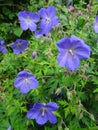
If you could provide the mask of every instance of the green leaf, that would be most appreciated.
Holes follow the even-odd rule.
[[[22,35],[23,31],[21,28],[15,28],[14,30],[14,34],[19,37]]]

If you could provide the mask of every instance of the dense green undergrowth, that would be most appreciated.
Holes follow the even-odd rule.
[[[92,27],[92,25],[98,12],[98,0],[83,1],[85,0],[76,1],[78,0],[42,0],[28,0],[30,1],[23,0],[15,2],[14,0],[9,0],[8,2],[0,0],[0,39],[5,39],[5,44],[8,50],[5,54],[0,53],[0,130],[7,130],[8,127],[11,126],[13,130],[51,130],[49,129],[56,130],[98,130],[98,33],[95,33]],[[56,10],[56,14],[60,20],[59,25],[53,28],[48,36],[41,37],[38,39],[35,38],[34,33],[28,30],[24,31],[20,28],[20,24],[17,16],[18,12],[22,10],[26,10],[34,12],[38,12],[40,8],[49,6],[51,5],[55,6]],[[59,66],[57,62],[57,58],[58,52],[56,44],[59,40],[64,37],[71,37],[69,36],[74,35],[84,40],[91,48],[91,54],[90,58],[81,61],[81,64],[77,70],[73,71],[68,70]],[[48,122],[44,125],[39,125],[33,120],[27,118],[26,115],[28,110],[32,107],[35,102],[40,102],[44,103],[51,102],[56,102],[60,108],[55,112],[57,119],[57,123],[53,125]],[[22,94],[19,90],[14,87],[14,82],[16,78],[18,73],[23,70],[29,71],[34,74],[39,82],[38,88],[30,91],[26,94]],[[16,39],[24,39],[29,41],[29,44],[27,50],[18,55],[14,54],[10,46]],[[68,6],[72,4],[75,8],[75,10],[71,12],[68,12]],[[36,54],[36,58],[32,59],[32,54]]]

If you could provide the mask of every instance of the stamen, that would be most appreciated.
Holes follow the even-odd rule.
[[[74,55],[72,48],[71,50],[70,48],[68,52],[72,55]]]
[[[27,77],[26,79],[24,79],[26,83],[29,81]]]
[[[44,116],[46,111],[48,110],[45,108],[41,108],[42,112],[41,116]]]
[[[46,22],[50,22],[50,17],[46,17]]]
[[[31,22],[31,18],[29,17],[27,17],[27,22],[30,23]]]

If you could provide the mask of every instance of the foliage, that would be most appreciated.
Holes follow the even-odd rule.
[[[98,12],[98,4],[97,0],[79,0],[81,1],[73,0],[42,0],[44,1],[37,0],[33,0],[25,1],[27,0],[16,1],[12,0],[6,1],[1,0],[0,8],[0,39],[4,39],[8,52],[5,54],[0,53],[0,130],[6,130],[11,125],[13,130],[51,130],[83,130],[81,129],[90,130],[98,130],[98,34],[95,33],[92,27],[92,25]],[[51,5],[55,6],[57,11],[57,16],[59,17],[60,21],[59,25],[53,28],[48,36],[41,37],[37,39],[34,37],[34,33],[29,31],[23,31],[20,27],[19,21],[17,15],[20,10],[27,10],[35,12],[38,12],[40,8],[49,6]],[[57,58],[58,52],[56,44],[61,38],[66,37],[70,37],[72,34],[84,40],[91,48],[91,55],[89,59],[83,60],[81,62],[81,66],[77,70],[73,71],[68,70],[59,66],[58,67]],[[27,119],[26,115],[29,109],[37,102],[45,103],[54,101],[58,104],[59,108],[55,113],[57,117],[57,124],[53,125],[48,122],[48,123],[42,126],[37,124],[34,120]],[[38,88],[29,92],[30,93],[24,94],[20,93],[19,89],[16,89],[13,84],[16,78],[18,73],[23,70],[29,71],[34,74],[38,80],[39,84]],[[14,54],[10,46],[17,39],[24,39],[29,41],[28,47],[26,51],[18,55]],[[72,4],[75,8],[75,10],[71,12],[68,12],[68,6]],[[36,53],[36,58],[32,58],[32,53]]]

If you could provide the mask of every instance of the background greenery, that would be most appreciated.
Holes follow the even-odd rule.
[[[0,0],[0,38],[4,39],[8,50],[9,51],[5,54],[0,53],[0,130],[5,130],[11,125],[13,130],[51,130],[49,129],[56,130],[98,130],[98,34],[95,33],[92,27],[92,25],[98,12],[98,0],[36,0],[22,0],[18,1],[12,0],[7,1],[5,0]],[[35,38],[33,33],[28,30],[26,31],[21,30],[17,16],[18,12],[22,10],[27,10],[35,12],[38,12],[40,8],[49,6],[54,5],[57,10],[57,15],[60,20],[59,26],[53,28],[49,36],[38,39]],[[57,57],[58,53],[57,49],[56,44],[61,38],[66,37],[70,37],[72,34],[77,36],[82,39],[90,46],[92,51],[90,58],[81,62],[81,66],[75,71],[70,71],[65,68],[59,67],[57,63]],[[53,125],[48,123],[43,126],[36,124],[35,120],[31,120],[27,119],[26,114],[28,110],[32,107],[34,103],[38,101],[48,103],[46,102],[52,101],[56,102],[60,108],[55,113],[58,119],[57,124]],[[36,90],[32,90],[27,94],[21,94],[20,91],[13,86],[13,83],[16,78],[17,74],[24,69],[34,74],[39,82],[39,86]],[[25,39],[29,41],[29,46],[26,52],[22,53],[18,55],[15,55],[10,47],[11,43],[17,39]],[[73,5],[76,9],[72,12],[68,12],[68,5]],[[34,59],[32,59],[32,53],[36,53],[37,57]],[[80,16],[79,11],[82,11]]]

